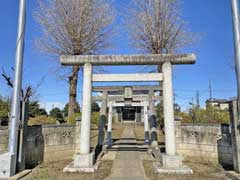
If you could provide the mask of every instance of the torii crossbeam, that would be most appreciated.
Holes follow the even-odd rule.
[[[175,54],[157,54],[155,55],[78,55],[74,56],[70,55],[65,55],[61,56],[61,64],[64,65],[84,65],[85,63],[89,63],[95,65],[157,65],[169,62],[174,65],[177,64],[194,64],[196,60],[196,58],[195,54],[183,54],[179,55]]]

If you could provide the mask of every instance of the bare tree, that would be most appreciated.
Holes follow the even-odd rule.
[[[192,43],[195,38],[194,34],[186,30],[186,23],[182,20],[181,15],[181,0],[132,0],[131,7],[127,16],[127,25],[130,37],[134,46],[141,51],[145,53],[156,54],[165,54],[174,53],[181,48],[186,46]],[[157,110],[158,114],[163,114],[162,104],[157,106]],[[161,64],[157,68],[158,72],[162,71]],[[162,131],[164,126],[161,126]],[[161,121],[161,118],[158,120]]]
[[[92,54],[96,54],[110,45],[108,41],[111,35],[111,26],[114,16],[110,2],[107,0],[38,0],[38,8],[35,13],[36,19],[42,27],[43,35],[40,39],[37,40],[37,46],[44,52],[58,57],[64,54],[77,55]],[[78,75],[81,67],[77,66],[73,66],[70,74],[68,78],[69,86],[69,101],[68,118],[73,117],[76,103]]]
[[[27,102],[28,101],[33,101],[37,99],[38,99],[39,94],[37,93],[38,91],[45,79],[45,77],[42,77],[40,81],[35,85],[34,86],[32,85],[27,85],[23,88],[21,90],[21,101]],[[3,67],[2,70],[1,74],[6,83],[7,86],[11,88],[13,88],[13,77],[11,75],[7,74],[5,70],[4,69]],[[15,70],[12,66],[11,68],[11,69],[14,74]]]
[[[180,0],[132,0],[133,2],[130,9],[128,17],[128,25],[129,33],[133,41],[133,45],[145,53],[157,54],[168,53],[173,53],[177,50],[193,42],[194,37],[192,33],[188,32],[185,27],[186,23],[182,20],[180,12],[181,10],[181,5]]]
[[[31,86],[27,86],[24,91],[24,89],[21,89],[21,100],[24,101],[29,101],[30,97],[33,96],[33,88]],[[2,69],[2,73],[1,74],[3,78],[6,82],[7,86],[10,86],[8,87],[13,88],[13,80],[12,80],[13,78],[6,73],[4,69]],[[15,72],[14,68],[11,68],[13,72],[14,70]]]

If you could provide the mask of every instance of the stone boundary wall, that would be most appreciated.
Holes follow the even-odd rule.
[[[26,158],[26,162],[28,166],[34,166],[39,163],[43,161],[61,160],[66,159],[71,159],[73,155],[75,150],[76,140],[75,136],[76,130],[76,125],[68,125],[64,124],[62,125],[45,125],[29,126],[28,129],[27,137]],[[0,153],[6,152],[8,143],[8,129],[0,129]]]
[[[217,162],[223,165],[229,166],[233,164],[231,134],[230,135],[229,125],[220,125],[198,124],[184,124],[179,121],[175,121],[176,125],[176,134],[177,152],[185,157],[186,160],[193,160],[208,161]],[[33,166],[43,161],[59,160],[68,159],[72,158],[75,150],[76,143],[80,143],[78,139],[76,139],[75,135],[80,129],[80,125],[68,125],[65,124],[61,125],[49,125],[29,126],[28,131],[27,139],[26,156],[27,163],[29,166]],[[2,128],[0,131],[0,154],[7,151],[8,141],[8,129]]]
[[[231,136],[228,124],[222,125],[197,124],[183,124],[182,125],[180,121],[176,121],[176,134],[177,152],[185,157],[186,160],[198,160],[208,162],[216,162],[228,167],[233,165],[232,147]]]
[[[0,131],[0,154],[6,151],[7,151],[8,143],[8,129],[4,127],[0,127],[1,128]]]
[[[26,159],[28,163],[27,164],[33,163],[34,164],[39,163],[36,161],[46,161],[59,160],[68,159],[72,158],[72,157],[74,153],[76,141],[75,138],[75,134],[76,126],[74,125],[46,125],[40,126],[42,125],[38,126],[33,126],[28,128],[27,146],[28,152],[26,157],[28,157]]]

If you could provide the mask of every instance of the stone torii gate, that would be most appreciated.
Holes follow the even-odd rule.
[[[92,90],[94,92],[99,92],[103,94],[96,96],[92,96],[92,100],[101,102],[101,107],[100,114],[107,117],[107,106],[109,110],[108,115],[108,124],[107,139],[108,145],[112,145],[112,119],[113,115],[115,115],[117,122],[144,122],[144,132],[145,136],[144,137],[146,145],[149,143],[149,130],[148,115],[148,111],[154,114],[154,106],[156,101],[162,101],[162,87],[158,85],[150,86],[143,85],[139,86],[94,86]],[[134,111],[135,110],[133,119],[124,119],[124,111],[123,113],[124,108],[130,108]],[[156,91],[160,95],[155,95]],[[115,111],[113,114],[113,109]]]
[[[101,114],[106,115],[107,102],[110,101],[125,101],[126,99],[130,99],[134,101],[144,101],[142,100],[149,101],[161,101],[162,99],[162,97],[154,95],[155,92],[159,92],[161,95],[162,96],[162,87],[160,86],[149,86],[144,85],[140,86],[94,86],[93,88],[93,92],[99,92],[103,94],[100,96],[94,96],[92,100],[94,101],[98,101],[102,102],[100,113],[101,111]],[[133,93],[133,94],[129,95],[132,97],[126,97],[125,93],[126,89],[130,89],[131,93]],[[140,94],[134,94],[135,91],[136,92],[136,91]],[[146,93],[144,95],[144,92],[148,92]]]
[[[75,154],[74,162],[67,166],[63,171],[72,172],[77,172],[86,171],[90,172],[94,171],[94,153],[90,151],[90,131],[91,113],[92,91],[92,82],[106,82],[113,81],[111,82],[148,81],[155,81],[162,82],[163,93],[164,115],[165,134],[166,154],[161,155],[164,168],[180,168],[182,165],[182,157],[178,156],[176,152],[174,117],[173,93],[172,76],[172,65],[187,64],[194,64],[196,60],[195,54],[184,54],[180,55],[168,54],[162,54],[160,55],[81,55],[77,56],[67,55],[61,56],[61,61],[62,65],[72,66],[75,65],[83,66],[83,83],[82,117],[80,139],[80,148],[79,152]],[[97,66],[100,65],[162,65],[162,73],[153,73],[131,74],[93,74],[93,65]]]

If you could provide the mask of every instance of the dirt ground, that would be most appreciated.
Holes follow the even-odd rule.
[[[146,176],[151,180],[225,180],[229,179],[226,176],[225,172],[220,166],[213,164],[205,164],[190,162],[184,162],[184,164],[188,166],[193,170],[193,174],[191,175],[166,175],[154,173],[153,165],[152,161],[143,161],[143,164],[145,171]]]
[[[104,161],[100,164],[99,169],[95,172],[97,173],[63,173],[63,168],[73,160],[62,160],[64,161],[60,161],[44,163],[35,168],[31,174],[22,180],[103,180],[110,175],[111,170],[113,162],[114,161]]]
[[[64,161],[46,162],[35,168],[32,173],[22,180],[102,180],[106,178],[110,175],[113,163],[113,161],[109,160],[103,160],[101,163],[99,168],[95,174],[87,173],[63,173],[63,168],[73,160],[62,160]],[[147,159],[143,159],[143,164],[146,176],[151,180],[217,180],[221,179],[223,180],[227,179],[225,172],[220,166],[213,164],[206,164],[197,162],[185,162],[185,164],[192,168],[195,174],[189,175],[162,175],[154,173],[153,166],[153,161]],[[141,144],[144,140],[143,125],[125,124],[113,124],[113,139],[119,139],[125,126],[131,126],[134,128],[137,139]],[[91,140],[91,144],[93,147],[96,143],[97,137],[96,131],[93,131]],[[159,144],[162,144],[164,142],[164,138],[163,134],[159,130],[158,136]]]
[[[154,172],[153,163],[153,161],[145,159],[143,159],[143,164],[146,176],[151,180],[221,180],[227,180],[226,173],[223,168],[219,165],[218,165],[211,163],[202,163],[198,160],[190,162],[184,162],[184,164],[188,166],[192,169],[194,173],[191,175],[168,175],[158,174]],[[139,125],[134,125],[136,135],[137,139],[142,139],[140,138],[144,137],[143,125],[137,124]],[[164,137],[163,133],[159,129],[158,134],[158,141],[160,146],[164,144]]]
[[[22,180],[103,180],[109,176],[111,172],[112,164],[113,166],[113,161],[102,161],[98,170],[94,173],[63,173],[63,168],[73,160],[63,160],[65,161],[60,161],[44,163],[33,170],[31,174]],[[144,168],[146,176],[151,180],[221,180],[226,180],[228,179],[225,174],[224,170],[219,166],[212,164],[204,164],[189,162],[185,162],[185,164],[192,168],[195,174],[189,175],[168,175],[158,174],[154,173],[153,167],[152,165],[152,161],[143,161]]]

